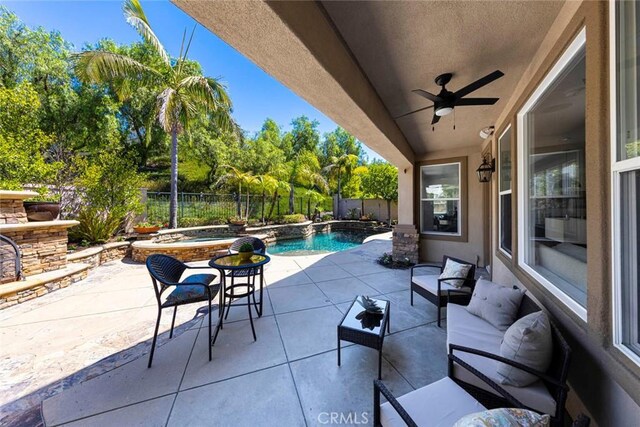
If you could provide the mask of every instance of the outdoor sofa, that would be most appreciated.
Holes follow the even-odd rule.
[[[564,414],[568,388],[566,383],[571,356],[571,349],[553,322],[549,318],[552,346],[549,368],[542,372],[504,357],[499,356],[505,332],[482,318],[469,312],[465,306],[450,303],[447,307],[447,347],[450,351],[458,351],[459,358],[492,381],[500,384],[502,379],[498,372],[498,366],[502,363],[517,368],[517,372],[525,371],[535,377],[530,385],[520,386],[501,384],[502,388],[526,407],[551,416],[552,425],[563,426]],[[501,407],[509,403],[484,381],[478,381],[478,375],[473,375],[457,363],[453,363],[452,379],[487,407],[492,408]],[[523,294],[514,322],[530,314],[540,312],[541,308],[527,295]],[[484,280],[485,284],[498,287],[495,283]]]

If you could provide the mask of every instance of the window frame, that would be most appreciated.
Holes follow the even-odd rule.
[[[527,114],[546,91],[556,80],[581,50],[586,48],[586,27],[583,26],[532,93],[517,114],[517,147],[516,151],[517,163],[517,207],[518,216],[517,227],[518,232],[517,243],[517,266],[526,273],[581,319],[587,322],[587,309],[580,304],[535,270],[526,262],[525,256],[526,252],[528,220],[523,220],[524,216],[521,217],[520,213],[527,212],[526,205],[529,195],[529,184],[527,163],[528,153],[524,151],[525,139],[525,118]]]
[[[418,198],[419,204],[418,210],[420,217],[420,234],[431,237],[450,238],[458,239],[463,237],[464,233],[464,228],[463,224],[466,219],[466,213],[464,209],[463,200],[465,196],[466,188],[463,184],[463,172],[466,165],[461,159],[446,159],[440,162],[431,162],[420,164],[418,169],[420,185]],[[423,176],[422,172],[423,168],[442,166],[448,165],[458,165],[458,171],[459,192],[457,198],[433,199],[422,197],[423,183]],[[458,222],[457,220],[458,229],[457,233],[431,231],[424,231],[424,216],[422,210],[422,203],[425,201],[458,201]]]
[[[513,127],[510,122],[508,125],[499,136],[497,140],[498,166],[498,179],[497,183],[498,195],[498,250],[500,254],[506,257],[510,260],[513,259],[514,245],[514,234],[512,230],[511,253],[507,252],[502,246],[502,196],[507,195],[511,195],[511,205],[512,227],[513,229],[513,216],[514,212],[513,207],[513,192],[514,182],[513,153],[514,153],[512,141],[513,139],[513,134],[509,139],[509,152],[511,159],[511,179],[509,190],[501,191],[502,175],[502,159],[501,155],[502,139],[507,132],[511,131]]]
[[[611,271],[611,278],[613,286],[612,293],[612,330],[613,346],[638,366],[640,366],[640,356],[623,343],[622,275],[622,241],[617,238],[622,231],[621,212],[622,205],[621,194],[622,175],[627,172],[640,171],[640,156],[628,159],[618,160],[618,155],[620,148],[618,138],[618,120],[617,51],[617,3],[612,3],[609,8],[609,55],[610,133],[610,153],[611,165],[610,194],[612,195],[610,203],[611,221],[611,251],[613,260]]]

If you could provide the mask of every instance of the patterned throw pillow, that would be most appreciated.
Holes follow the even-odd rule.
[[[463,417],[455,423],[453,427],[512,427],[516,426],[521,427],[547,427],[550,423],[550,419],[549,415],[541,415],[535,412],[523,409],[513,408],[500,408],[471,414]]]
[[[449,280],[442,282],[460,289],[463,286],[469,272],[471,265],[467,264],[462,264],[454,261],[450,259],[447,259],[445,266],[439,278],[447,278],[458,277],[464,280]]]

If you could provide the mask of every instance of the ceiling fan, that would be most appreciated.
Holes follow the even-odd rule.
[[[437,123],[441,117],[451,113],[456,106],[465,106],[494,105],[500,98],[465,98],[463,97],[490,83],[505,75],[499,69],[454,92],[447,90],[445,86],[449,83],[453,75],[452,73],[441,74],[435,78],[435,83],[442,88],[439,94],[435,95],[422,89],[415,89],[412,92],[430,100],[435,104],[415,110],[397,117],[396,119],[410,115],[434,107],[434,113],[431,125]]]

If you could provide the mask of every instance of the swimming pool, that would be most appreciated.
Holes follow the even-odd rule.
[[[355,247],[362,244],[367,235],[362,233],[358,233],[341,231],[333,231],[326,233],[316,233],[304,239],[278,241],[268,246],[267,250],[269,254],[287,255],[285,256],[306,255],[341,251]]]

